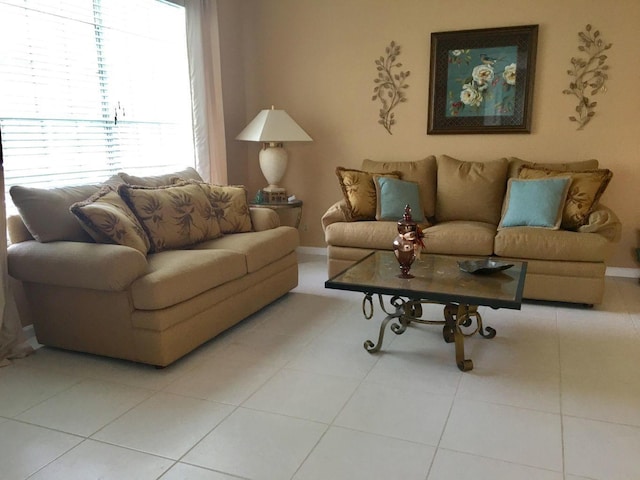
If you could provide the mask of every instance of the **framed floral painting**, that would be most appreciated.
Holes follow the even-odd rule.
[[[431,33],[431,63],[429,97],[428,134],[483,133],[531,133],[531,115],[538,28],[537,24],[523,26]]]

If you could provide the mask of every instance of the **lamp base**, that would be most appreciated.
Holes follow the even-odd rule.
[[[284,175],[287,165],[287,154],[281,143],[265,143],[259,154],[259,163],[262,172],[269,185],[262,190],[268,192],[275,192],[284,193],[285,189],[277,185]]]
[[[270,185],[261,189],[265,192],[271,193],[286,194],[286,189],[282,187],[278,187],[277,185]]]

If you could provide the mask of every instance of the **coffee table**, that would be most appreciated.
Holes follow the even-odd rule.
[[[455,343],[455,358],[458,368],[463,371],[473,370],[473,361],[464,357],[464,337],[478,333],[485,338],[492,338],[497,334],[495,329],[484,326],[477,307],[484,306],[520,310],[527,266],[526,262],[508,261],[514,266],[506,270],[485,274],[473,274],[462,271],[457,262],[471,258],[428,254],[415,261],[410,272],[415,277],[407,279],[399,277],[400,269],[392,251],[375,251],[339,274],[325,282],[325,288],[361,292],[365,295],[362,304],[363,313],[366,319],[372,319],[374,311],[373,295],[377,296],[380,307],[386,316],[381,322],[377,344],[368,339],[364,343],[365,349],[371,353],[379,351],[382,345],[387,324],[393,320],[398,320],[389,327],[397,335],[403,334],[411,323],[442,325],[445,343]],[[422,319],[422,304],[440,304],[444,306],[443,320]],[[383,295],[390,296],[389,303],[392,308],[385,307]]]

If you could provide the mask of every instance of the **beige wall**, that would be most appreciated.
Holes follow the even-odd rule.
[[[637,59],[640,2],[636,0],[486,0],[480,3],[463,0],[243,0],[241,8],[244,15],[233,17],[244,39],[241,61],[244,67],[244,103],[225,104],[226,115],[233,115],[231,140],[243,126],[237,111],[245,107],[245,124],[261,109],[273,104],[284,109],[314,138],[314,143],[288,144],[290,164],[282,184],[305,202],[301,231],[303,246],[324,246],[320,219],[325,209],[341,196],[334,172],[336,166],[359,167],[362,158],[412,160],[431,154],[448,154],[464,160],[488,160],[512,155],[533,161],[569,161],[596,158],[615,175],[602,201],[614,209],[623,220],[623,239],[609,266],[637,268],[632,251],[638,244],[637,229],[640,225],[637,189],[640,184],[640,123],[637,119],[640,101],[635,93],[640,77],[640,63]],[[472,135],[426,135],[427,97],[431,32],[539,23],[532,134]],[[566,119],[575,107],[574,99],[561,93],[570,80],[566,72],[571,57],[579,55],[577,33],[591,22],[614,47],[609,51],[610,78],[608,94],[598,96],[597,115],[582,132]],[[397,124],[391,136],[377,123],[379,104],[371,100],[376,72],[374,63],[392,39],[401,45],[403,69],[411,71],[407,102],[396,109]],[[247,185],[251,194],[265,184],[257,163],[257,146],[249,144],[246,161],[229,158],[243,166],[234,179]],[[222,89],[240,88],[237,84],[228,83]]]

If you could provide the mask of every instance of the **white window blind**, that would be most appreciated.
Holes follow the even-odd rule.
[[[13,185],[26,185],[46,188],[58,186],[101,182],[120,170],[136,175],[164,173],[195,165],[190,86],[186,44],[184,7],[156,0],[0,0],[0,120],[6,189]]]

